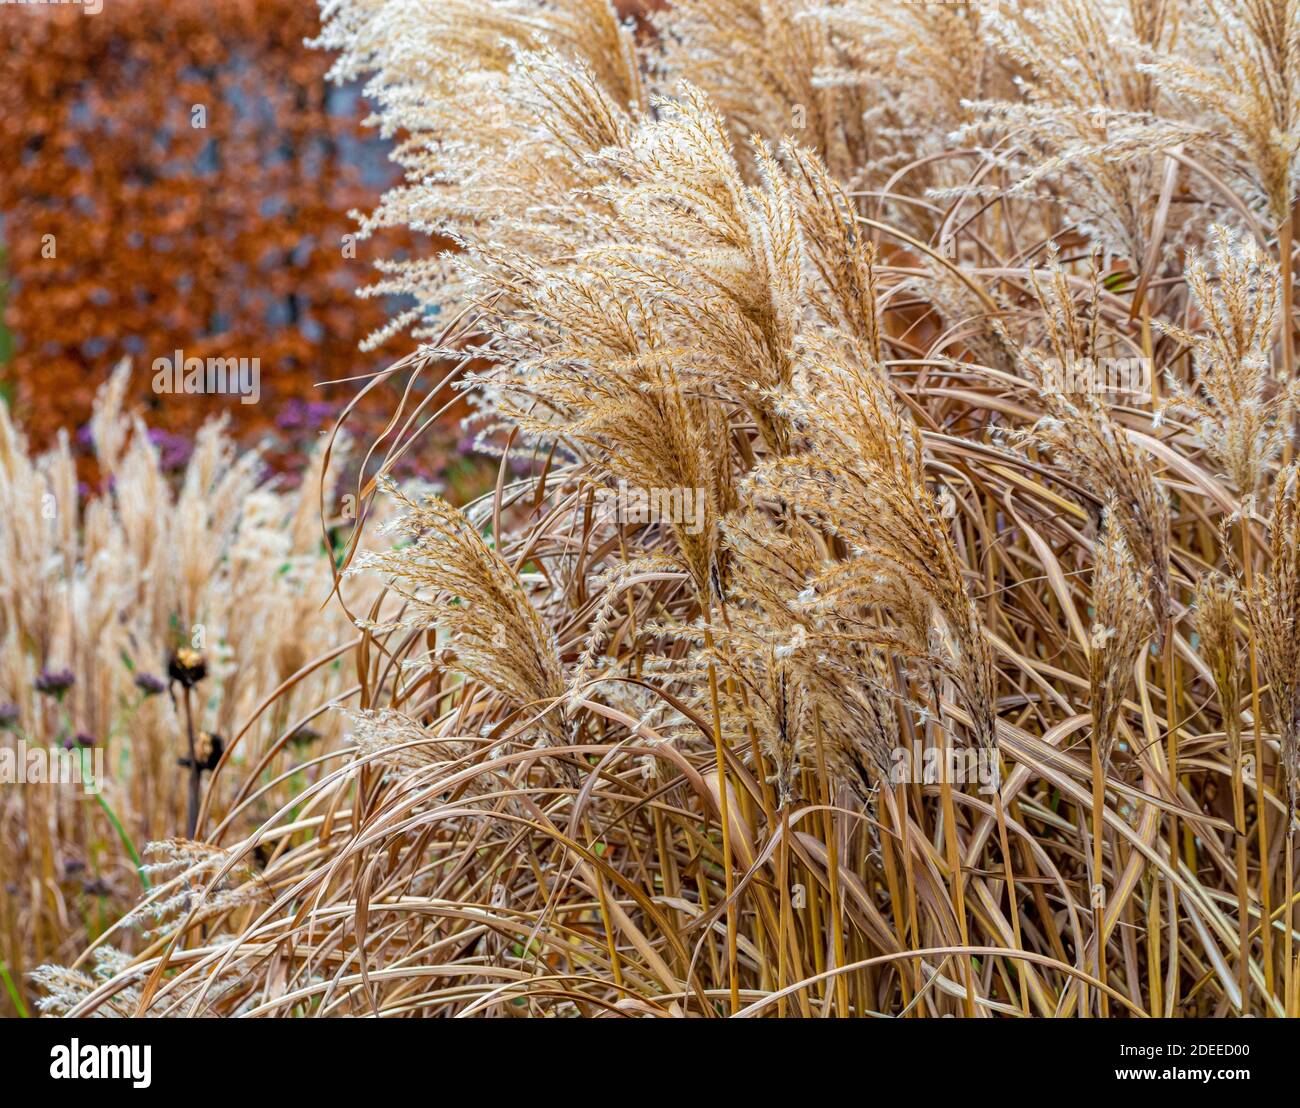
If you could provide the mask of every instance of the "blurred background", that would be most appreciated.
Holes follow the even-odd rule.
[[[95,479],[85,432],[96,390],[124,356],[135,364],[128,406],[139,405],[169,469],[183,468],[199,425],[213,415],[226,414],[237,441],[264,446],[271,465],[289,475],[301,469],[304,453],[357,389],[357,384],[317,386],[383,368],[413,345],[401,336],[363,355],[357,344],[400,308],[380,298],[359,299],[354,291],[374,279],[370,261],[408,246],[395,238],[355,241],[351,209],[369,210],[396,179],[385,141],[361,125],[367,111],[358,88],[325,82],[331,56],[303,44],[318,32],[317,8],[310,0],[110,0],[93,16],[74,6],[0,6],[0,391],[37,452],[53,445],[61,430],[70,434],[83,481]],[[179,403],[152,393],[150,364],[180,348],[186,356],[260,357],[263,398],[254,405],[226,395]],[[432,438],[424,455],[403,460],[409,473],[431,479],[445,474],[457,444],[453,421],[444,436]],[[379,390],[353,427],[360,432],[390,412],[392,395]]]

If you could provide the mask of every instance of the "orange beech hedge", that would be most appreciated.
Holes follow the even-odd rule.
[[[293,435],[312,437],[324,418],[354,394],[355,385],[313,388],[313,384],[380,368],[411,348],[401,338],[363,355],[357,344],[388,317],[393,306],[354,295],[374,277],[369,262],[402,244],[349,243],[351,208],[369,208],[396,177],[381,140],[360,124],[367,110],[357,90],[325,83],[330,57],[303,44],[318,31],[316,7],[307,0],[112,0],[92,16],[75,7],[0,5],[0,235],[9,285],[4,317],[13,348],[0,383],[36,444],[46,444],[62,426],[74,431],[88,419],[95,390],[123,355],[134,360],[133,388],[151,426],[187,437],[213,412],[226,411],[245,442],[274,430],[285,443],[278,458],[293,462]],[[260,358],[261,399],[241,405],[237,397],[155,396],[152,361],[180,350],[187,356]]]

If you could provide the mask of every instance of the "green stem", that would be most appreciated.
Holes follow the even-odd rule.
[[[30,1014],[23,1001],[18,991],[5,962],[0,958],[0,977],[3,981],[7,991],[20,1017],[25,1019],[30,1018]]]
[[[128,833],[112,808],[104,798],[101,792],[97,791],[92,794],[116,831],[124,847],[132,859],[146,891],[151,890],[151,884],[143,868],[142,861]],[[86,752],[83,748],[82,752],[83,772],[83,781],[88,780],[90,771],[86,757]]]

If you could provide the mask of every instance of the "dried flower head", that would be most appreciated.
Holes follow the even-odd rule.
[[[188,647],[181,647],[168,658],[167,668],[170,679],[187,689],[192,688],[207,677],[207,660],[201,652]]]

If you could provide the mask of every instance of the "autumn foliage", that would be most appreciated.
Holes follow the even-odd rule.
[[[12,358],[0,367],[0,385],[36,446],[86,425],[95,391],[122,357],[134,359],[133,400],[144,404],[149,425],[183,459],[191,434],[213,413],[225,411],[245,443],[275,432],[279,461],[290,460],[355,392],[355,386],[314,387],[382,367],[406,350],[400,341],[363,355],[357,344],[390,314],[391,304],[356,298],[355,289],[370,282],[374,243],[353,241],[349,210],[362,207],[392,179],[385,143],[360,125],[366,111],[356,89],[327,84],[328,55],[303,44],[318,31],[316,8],[299,0],[175,0],[164,5],[118,0],[90,18],[77,8],[0,6],[0,241],[9,286],[3,324],[11,334]],[[187,356],[260,358],[262,401],[243,406],[236,397],[154,396],[149,365],[179,349]]]

